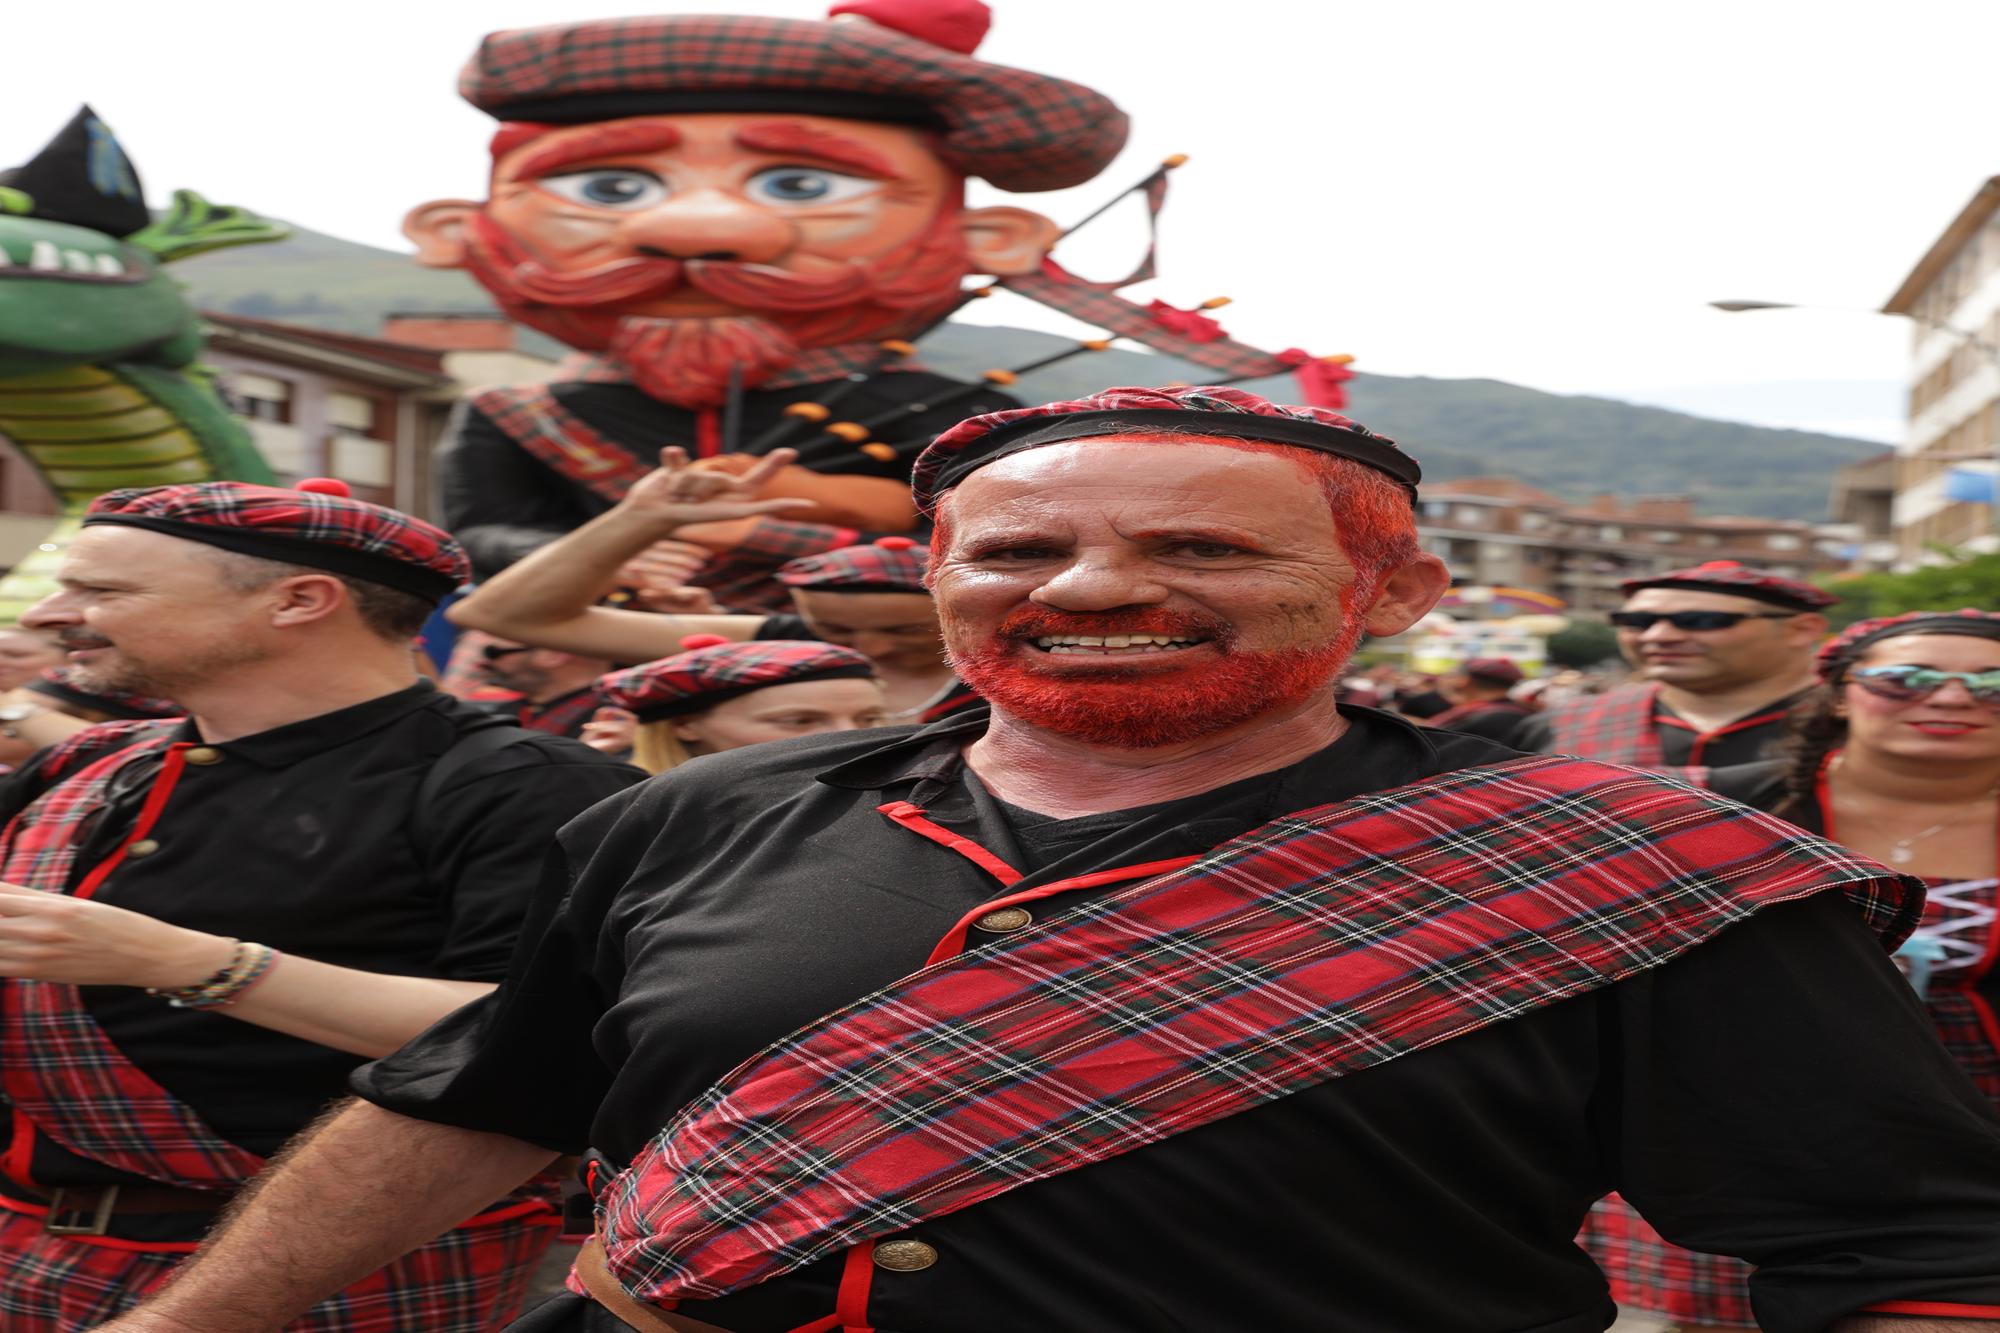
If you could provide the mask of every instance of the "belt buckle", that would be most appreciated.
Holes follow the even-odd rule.
[[[52,1190],[43,1227],[45,1234],[60,1236],[106,1236],[120,1190],[118,1184],[103,1187],[86,1223],[69,1223],[59,1220],[73,1212],[81,1214],[81,1208],[71,1209],[64,1208],[64,1200],[67,1190],[63,1187],[56,1187]]]

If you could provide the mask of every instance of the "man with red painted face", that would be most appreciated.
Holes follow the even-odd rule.
[[[1449,577],[1414,539],[1415,464],[1389,442],[1334,414],[1216,388],[1126,391],[972,419],[939,439],[915,470],[916,500],[937,522],[930,577],[953,663],[992,709],[921,726],[779,742],[697,759],[567,826],[540,925],[504,987],[356,1076],[357,1102],[302,1144],[178,1284],[119,1333],[250,1333],[559,1152],[587,1152],[598,1227],[569,1291],[522,1318],[516,1333],[1266,1331],[1595,1333],[1614,1318],[1603,1279],[1570,1241],[1592,1199],[1621,1187],[1672,1237],[1753,1258],[1763,1327],[1785,1333],[1963,1330],[2000,1315],[2000,1126],[1943,1055],[1884,955],[1922,911],[1918,886],[1713,794],[1626,769],[1513,751],[1334,701],[1341,669],[1363,633],[1395,634],[1429,611]]]
[[[701,15],[621,19],[489,35],[460,79],[463,95],[503,123],[495,138],[489,199],[432,201],[413,210],[404,225],[424,264],[467,269],[511,316],[597,358],[564,383],[497,388],[472,396],[439,457],[446,519],[483,574],[493,572],[611,506],[666,445],[680,445],[703,466],[738,471],[782,443],[800,453],[760,494],[812,502],[785,517],[684,535],[682,539],[785,559],[853,542],[859,530],[899,532],[914,524],[906,482],[917,450],[942,429],[1014,400],[905,365],[907,342],[957,309],[966,276],[1035,273],[1058,231],[1048,219],[1018,208],[964,206],[967,177],[1026,192],[1080,184],[1104,168],[1124,142],[1126,119],[1106,98],[1071,83],[974,59],[989,16],[980,0],[843,0],[826,22]]]

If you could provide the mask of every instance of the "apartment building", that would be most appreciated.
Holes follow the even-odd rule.
[[[1627,499],[1605,495],[1579,506],[1510,478],[1476,477],[1425,484],[1419,505],[1418,532],[1425,549],[1445,559],[1458,583],[1522,588],[1560,598],[1575,612],[1605,612],[1619,605],[1618,585],[1625,580],[1712,560],[1739,560],[1798,578],[1840,568],[1843,563],[1833,544],[1808,524],[1789,520],[1696,516],[1691,498],[1674,496]]]

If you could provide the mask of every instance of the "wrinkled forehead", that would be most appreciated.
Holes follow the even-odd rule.
[[[199,542],[131,526],[107,523],[84,526],[66,547],[58,567],[58,577],[73,579],[88,577],[152,580],[198,569],[213,576],[222,553]]]
[[[1790,613],[1792,609],[1746,597],[1717,592],[1685,588],[1647,588],[1635,592],[1623,604],[1622,610],[1661,613],[1698,610],[1727,612],[1743,614]]]
[[[958,531],[1023,524],[1154,526],[1179,520],[1231,523],[1274,536],[1330,531],[1328,506],[1319,487],[1302,464],[1280,454],[1253,452],[1199,440],[1162,442],[1112,436],[1052,443],[1000,458],[972,473],[948,494],[950,521]]]

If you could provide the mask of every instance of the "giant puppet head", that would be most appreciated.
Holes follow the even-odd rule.
[[[436,201],[414,209],[404,224],[424,264],[468,269],[514,319],[617,362],[652,396],[689,406],[715,401],[732,369],[752,388],[812,349],[913,336],[957,306],[965,276],[1034,273],[1059,231],[1046,217],[1014,207],[965,208],[962,187],[971,175],[1016,192],[1067,187],[1093,178],[1123,146],[1127,118],[1103,96],[1072,83],[973,59],[989,18],[980,0],[842,0],[827,22],[702,15],[618,19],[489,35],[460,78],[463,96],[504,123],[493,139],[490,199]]]

